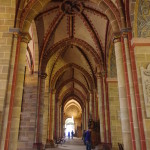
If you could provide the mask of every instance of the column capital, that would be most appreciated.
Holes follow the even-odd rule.
[[[132,31],[132,28],[122,28],[121,31],[121,33],[127,33]]]
[[[45,79],[47,76],[47,74],[46,73],[42,73],[41,71],[41,73],[39,72],[38,74],[41,79]]]
[[[52,89],[52,94],[56,94],[56,89]]]
[[[121,42],[121,36],[120,35],[118,36],[114,36],[113,39],[113,43]]]
[[[29,43],[32,38],[31,37],[29,33],[27,32],[20,32],[19,34],[21,37],[21,42],[23,42],[27,44]]]
[[[96,72],[96,76],[97,78],[101,78],[101,75],[99,71],[97,74]]]
[[[127,38],[128,37],[128,33],[132,31],[132,28],[123,28],[122,30],[121,28],[121,33],[122,37]]]
[[[88,90],[89,94],[92,94],[92,90]]]
[[[106,73],[106,71],[101,71],[101,76],[104,77],[105,77]]]
[[[99,72],[96,74],[97,78],[100,78],[105,77],[106,73],[106,71],[103,71]]]

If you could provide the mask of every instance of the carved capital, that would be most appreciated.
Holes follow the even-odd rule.
[[[98,72],[97,71],[96,76],[98,79],[101,78],[101,74],[102,73]]]
[[[127,33],[132,31],[132,28],[122,28],[121,31],[121,33],[125,33],[123,32]]]
[[[132,28],[123,28],[122,30],[121,28],[121,33],[122,37],[127,38],[128,37],[128,33],[132,31]]]
[[[21,42],[26,42],[24,43],[28,44],[32,38],[31,37],[29,33],[27,32],[20,32],[21,40]]]
[[[106,73],[106,71],[102,71],[101,74],[102,77],[105,77]]]
[[[47,74],[45,73],[39,73],[39,77],[42,79],[45,79],[47,76]]]
[[[121,34],[119,33],[114,33],[113,40],[114,43],[121,42]]]
[[[105,77],[106,72],[104,71],[100,71],[102,72],[98,72],[96,75],[98,79],[99,78]]]

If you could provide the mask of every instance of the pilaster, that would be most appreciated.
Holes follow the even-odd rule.
[[[135,96],[133,84],[132,73],[130,57],[129,52],[128,34],[128,32],[131,30],[127,29],[123,29],[125,30],[122,30],[122,44],[123,58],[125,74],[126,86],[127,96],[128,104],[129,114],[131,130],[132,138],[132,143],[133,149],[135,149],[140,150],[141,148],[140,140],[139,129],[137,117],[136,105],[135,100]]]
[[[54,124],[55,116],[55,98],[56,90],[55,89],[51,89],[50,92],[50,114],[49,118],[50,116],[49,125],[49,134],[46,145],[44,146],[47,148],[54,148],[55,147],[54,138],[54,128],[55,130],[54,126],[55,122]]]
[[[101,142],[104,142],[105,141],[104,134],[104,119],[103,112],[104,114],[103,105],[103,101],[102,90],[102,86],[101,82],[102,84],[100,69],[97,73],[97,83],[98,97],[98,107],[99,105],[98,109],[100,124],[100,136]]]
[[[123,59],[121,43],[121,39],[118,35],[117,37],[114,37],[114,43],[116,59],[117,72],[118,84],[119,97],[120,105],[120,111],[121,119],[122,131],[123,141],[124,149],[127,150],[132,150],[132,145],[131,132],[129,120],[128,106],[127,103],[127,95],[125,85],[125,76],[124,72]]]
[[[37,150],[42,150],[43,148],[42,139],[43,123],[43,106],[44,98],[45,84],[45,80],[47,76],[47,74],[45,73],[39,72],[39,88],[38,101],[37,110],[37,114],[36,129],[36,136],[35,143],[33,145],[33,149],[35,150],[39,149]]]
[[[24,72],[26,60],[26,51],[27,45],[31,39],[29,33],[20,33],[16,36],[18,37],[17,42],[16,54],[15,59],[14,70],[12,84],[10,101],[8,118],[6,135],[5,140],[5,145],[4,149],[7,150],[17,150],[18,135],[19,131],[20,116],[22,100],[23,87],[24,79]],[[11,127],[13,127],[13,131],[12,132]]]

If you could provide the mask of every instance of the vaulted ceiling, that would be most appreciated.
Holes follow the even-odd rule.
[[[50,89],[56,89],[57,99],[64,103],[72,98],[77,100],[81,104],[85,105],[85,101],[89,99],[89,93],[94,89],[96,89],[97,85],[96,77],[97,67],[101,68],[105,68],[106,58],[106,51],[108,38],[108,34],[111,34],[111,25],[109,19],[99,6],[96,4],[87,0],[56,0],[48,3],[46,7],[36,16],[35,20],[37,31],[39,47],[40,61],[40,70],[46,72],[48,76],[48,81]],[[113,6],[117,7],[116,1],[112,1]]]

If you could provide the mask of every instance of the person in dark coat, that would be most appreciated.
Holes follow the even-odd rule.
[[[84,130],[83,133],[82,139],[84,143],[85,146],[86,144],[86,130]]]
[[[68,132],[68,137],[70,140],[70,132]]]
[[[85,140],[86,142],[86,150],[91,150],[91,129],[88,129],[86,132]]]
[[[73,129],[71,133],[72,138],[73,140],[74,131],[73,133]]]

